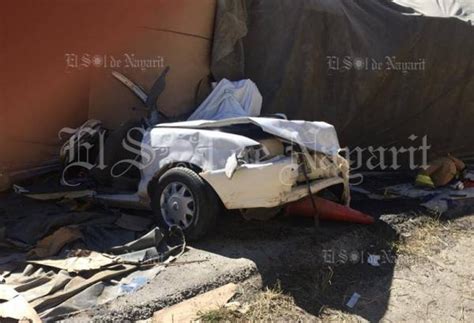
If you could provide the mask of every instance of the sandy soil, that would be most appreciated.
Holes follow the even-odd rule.
[[[372,285],[361,282],[353,289],[361,295],[361,299],[353,309],[336,310],[328,308],[323,316],[324,320],[331,320],[338,319],[352,321],[375,321],[379,320],[387,322],[414,321],[449,322],[474,322],[474,277],[473,273],[474,259],[474,241],[472,233],[474,226],[474,218],[471,216],[455,220],[450,223],[436,223],[429,222],[428,227],[416,227],[403,233],[407,236],[406,241],[399,242],[397,246],[399,250],[392,274],[382,276],[379,281]]]
[[[340,256],[337,264],[322,264],[311,272],[307,262],[295,260],[290,271],[284,272],[280,266],[278,282],[283,288],[281,297],[276,297],[274,307],[256,317],[254,312],[244,313],[226,312],[222,318],[249,319],[272,319],[278,321],[299,320],[332,322],[336,321],[407,322],[421,321],[440,322],[474,322],[474,279],[473,275],[474,257],[474,241],[473,237],[474,217],[469,216],[447,222],[425,216],[417,217],[404,217],[390,216],[397,238],[384,239],[381,235],[372,235],[373,240],[368,245],[368,253],[381,256],[379,268],[363,263],[363,256],[358,260]],[[262,307],[258,298],[238,299],[243,307]],[[354,307],[350,308],[346,305],[353,293],[358,293],[361,297]],[[338,256],[346,246],[337,239],[327,245],[339,249]]]
[[[403,201],[393,203],[396,213],[387,205],[379,211],[380,221],[371,226],[340,224],[324,222],[316,232],[310,219],[276,219],[265,222],[247,222],[234,215],[229,215],[222,220],[215,235],[192,246],[198,250],[231,260],[244,259],[256,264],[255,280],[245,274],[246,282],[241,284],[241,292],[234,299],[240,306],[231,310],[226,308],[224,312],[203,317],[211,321],[265,320],[282,321],[369,321],[373,322],[424,321],[440,322],[461,321],[474,322],[473,267],[474,241],[472,237],[474,217],[469,216],[447,221],[437,219],[425,214],[413,211],[413,206]],[[104,308],[95,310],[87,318],[105,320],[124,319],[141,320],[150,318],[150,312],[139,310],[135,295],[122,298]],[[140,299],[149,298],[151,303],[163,283],[159,277],[140,293]],[[175,298],[175,303],[211,289],[214,285],[205,288],[197,287],[186,291],[186,295]],[[356,305],[351,309],[346,304],[354,293],[362,295]],[[367,263],[368,254],[380,256],[378,268]],[[137,305],[134,310],[121,313],[119,304]],[[210,262],[205,266],[219,266],[219,262]],[[170,274],[175,279],[185,279],[180,275]],[[153,308],[157,310],[161,307],[154,303]],[[169,281],[168,285],[179,285]],[[180,273],[187,268],[179,268]]]

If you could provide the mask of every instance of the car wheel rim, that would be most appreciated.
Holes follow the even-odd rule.
[[[196,205],[194,197],[190,189],[184,184],[180,182],[172,182],[167,185],[161,193],[160,202],[161,213],[165,223],[169,226],[178,226],[182,229],[187,229],[192,224],[196,214]]]

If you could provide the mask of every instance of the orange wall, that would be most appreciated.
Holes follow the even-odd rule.
[[[57,133],[64,126],[76,127],[88,118],[90,81],[91,68],[70,71],[66,68],[65,53],[85,53],[98,54],[119,53],[122,49],[133,50],[136,45],[137,33],[145,27],[161,27],[180,28],[187,25],[187,29],[197,33],[210,33],[214,7],[214,0],[99,0],[2,0],[0,4],[0,164],[5,165],[9,168],[24,168],[55,157],[58,145]],[[150,52],[142,51],[142,55],[159,55],[157,46],[149,46]],[[195,11],[200,8],[205,8],[207,15]],[[201,22],[205,17],[206,23]]]

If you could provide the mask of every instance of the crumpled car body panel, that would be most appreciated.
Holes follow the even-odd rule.
[[[200,170],[199,175],[213,188],[227,209],[268,208],[278,206],[303,198],[309,194],[308,185],[313,194],[331,185],[343,184],[345,188],[344,201],[349,204],[349,190],[348,181],[349,169],[347,161],[337,154],[340,148],[334,127],[324,122],[290,121],[267,118],[256,118],[243,117],[214,121],[205,121],[201,120],[158,125],[146,132],[142,142],[142,154],[144,166],[141,171],[141,179],[138,192],[133,195],[100,196],[99,199],[114,200],[122,206],[129,204],[146,208],[150,207],[149,189],[155,179],[171,166],[190,165]],[[233,133],[225,132],[224,128],[231,125],[258,126],[267,136],[266,140]],[[241,162],[236,156],[250,147],[260,147],[268,153],[267,159]],[[287,146],[298,147],[298,153],[292,152],[284,153],[283,143]],[[325,170],[320,171],[322,155],[326,161]],[[302,167],[308,169],[303,177]],[[275,149],[275,142],[283,147]],[[307,161],[304,166],[301,161],[301,157]],[[275,151],[273,157],[270,151]]]
[[[293,161],[291,157],[287,157],[272,162],[260,164],[246,164],[241,166],[230,179],[225,173],[225,170],[209,171],[200,174],[214,189],[227,209],[270,208],[278,206],[301,199],[308,195],[308,187],[306,183],[297,185],[297,180],[299,176],[298,168],[298,164]],[[331,177],[326,179],[314,180],[310,182],[312,192],[316,193],[321,190],[330,186],[345,183],[342,177]]]
[[[150,199],[148,195],[148,190],[150,182],[164,169],[168,169],[170,165],[192,165],[202,170],[215,170],[225,168],[227,159],[235,152],[243,149],[249,146],[258,145],[258,142],[249,138],[243,136],[215,131],[196,129],[154,128],[144,136],[142,147],[153,150],[154,154],[154,158],[142,171],[138,194],[142,201],[149,204]]]

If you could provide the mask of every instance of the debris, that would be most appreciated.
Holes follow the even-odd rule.
[[[5,285],[0,285],[0,318],[5,320],[9,319],[22,320],[28,320],[34,323],[41,322],[41,320],[37,313],[33,308],[20,294],[10,287]]]
[[[167,66],[155,81],[150,89],[148,94],[143,91],[142,87],[136,84],[129,79],[124,75],[116,71],[113,71],[112,74],[114,77],[128,88],[142,101],[147,109],[148,113],[148,122],[150,126],[154,125],[160,121],[162,122],[164,121],[159,119],[168,119],[160,110],[157,104],[158,99],[166,87],[166,77],[170,70],[170,66]]]
[[[159,272],[163,269],[163,266],[155,266],[150,269],[146,270],[141,270],[134,272],[126,277],[121,279],[118,285],[118,289],[120,294],[131,293],[135,292],[142,287],[152,279],[157,276]]]
[[[8,239],[17,239],[25,242],[25,249],[35,246],[27,253],[15,253],[0,258],[1,280],[4,285],[14,289],[21,296],[11,301],[21,301],[34,308],[42,319],[88,308],[111,300],[122,294],[135,292],[156,276],[169,262],[173,261],[185,251],[184,236],[177,231],[165,234],[157,227],[140,237],[137,232],[141,232],[152,223],[149,219],[131,215],[100,213],[76,212],[65,213],[61,207],[55,206],[58,213],[50,212],[49,207],[32,214],[28,212],[19,216],[16,208],[12,215],[7,212],[2,219]],[[101,229],[101,235],[102,243],[97,250],[102,252],[85,249],[93,245],[84,236],[84,232],[91,228]],[[110,244],[114,247],[104,253],[101,246]],[[128,239],[116,239],[112,236],[117,234]],[[45,205],[42,203],[31,201],[32,205]],[[119,226],[129,226],[134,230],[124,229]],[[68,252],[66,245],[73,249]],[[120,282],[113,282],[117,277]],[[28,254],[29,260],[24,260]],[[121,245],[116,244],[120,240]]]
[[[100,281],[88,287],[56,306],[41,312],[41,318],[45,319],[45,321],[60,321],[63,317],[61,316],[103,304],[114,299],[115,295],[113,293],[109,293],[113,295],[107,295],[107,285],[110,284],[105,281]],[[115,286],[109,287],[114,288]]]
[[[369,254],[367,262],[371,265],[375,267],[380,267],[380,263],[379,262],[381,258],[381,256],[379,255],[375,255]]]
[[[354,292],[354,293],[346,304],[349,308],[353,308],[357,303],[361,296],[361,295],[357,294],[359,293]]]
[[[347,207],[322,198],[317,196],[313,199],[315,200],[319,214],[320,219],[365,224],[373,224],[375,221],[373,217]],[[314,215],[314,210],[310,198],[307,197],[299,201],[288,204],[286,208],[287,215],[295,215],[313,217]]]
[[[449,187],[456,190],[464,190],[465,186],[464,188],[464,183],[461,181],[456,181],[449,186]]]
[[[134,271],[120,279],[120,281],[116,282],[109,280],[100,281],[86,288],[60,304],[41,313],[41,317],[53,321],[60,319],[65,315],[85,309],[104,304],[122,295],[135,292],[141,288],[158,274],[163,268],[162,266],[156,266],[146,270],[138,270]]]
[[[451,188],[449,186],[441,187],[434,189],[429,189],[417,187],[410,183],[406,183],[393,186],[387,187],[386,192],[390,194],[395,194],[402,197],[418,199],[421,201],[420,205],[439,214],[442,214],[457,207],[456,200],[474,198],[474,188],[467,187],[463,190],[461,196],[459,191]]]
[[[106,280],[126,274],[133,271],[138,268],[135,266],[124,265],[116,268],[112,268],[100,271],[90,277],[86,279],[79,276],[74,277],[68,285],[66,285],[65,289],[53,294],[34,301],[31,303],[34,308],[40,311],[45,310],[62,302],[81,291],[90,286],[98,282]]]
[[[157,227],[138,239],[130,242],[122,246],[118,246],[113,248],[109,251],[114,254],[122,254],[127,252],[141,250],[156,246],[157,247],[163,239],[164,235],[161,230]]]
[[[73,199],[89,197],[93,197],[96,193],[94,191],[89,189],[81,190],[77,190],[50,192],[31,192],[27,189],[18,185],[13,185],[13,188],[16,193],[34,199],[43,201],[52,200]]]
[[[422,187],[436,188],[448,185],[451,182],[455,179],[459,178],[466,169],[465,164],[460,160],[450,155],[439,158],[429,163],[428,167],[421,170],[417,176],[415,182],[416,185]]]
[[[234,152],[227,160],[225,167],[225,175],[231,180],[233,175],[237,169],[239,165],[239,162],[236,154]]]
[[[63,259],[54,259],[32,260],[28,260],[29,263],[65,270],[72,273],[79,273],[85,271],[89,271],[101,269],[118,263],[116,257],[92,251],[86,255],[82,256],[75,256]]]
[[[190,322],[197,319],[200,313],[209,311],[216,310],[222,307],[234,296],[237,291],[237,286],[238,285],[231,283],[197,296],[180,303],[154,313],[152,321],[157,323],[162,322]]]
[[[185,243],[174,242],[173,246],[167,246],[165,236],[156,228],[144,236],[124,246],[114,248],[115,255],[106,254],[88,250],[73,250],[64,258],[55,257],[50,259],[30,260],[22,273],[14,273],[6,278],[6,284],[14,287],[40,314],[41,318],[51,318],[104,303],[124,294],[135,292],[156,276],[169,262],[174,260],[184,252]],[[111,280],[117,277],[121,278],[118,283]]]
[[[61,211],[61,208],[45,209],[43,211],[39,205],[32,213],[25,214],[21,217],[15,214],[8,216],[9,220],[6,232],[6,237],[9,242],[14,242],[15,244],[27,249],[35,246],[38,241],[63,226],[78,225],[87,227],[93,224],[99,224],[112,223],[116,220],[116,216],[97,212],[67,212]]]
[[[81,239],[82,235],[78,227],[62,227],[57,230],[51,235],[44,238],[38,242],[35,248],[31,250],[28,254],[29,257],[38,258],[50,257],[56,255],[60,251],[62,247],[69,243]]]
[[[33,288],[28,289],[23,292],[22,295],[29,303],[40,298],[56,292],[62,289],[71,281],[72,277],[65,271],[60,270],[56,275],[49,276],[50,280],[43,283],[38,283],[38,286]],[[17,286],[15,290],[20,291]],[[26,288],[23,284],[22,288]],[[40,278],[46,278],[42,277]]]
[[[56,159],[46,161],[42,163],[39,166],[31,167],[19,170],[13,170],[8,173],[8,177],[10,178],[11,183],[19,182],[37,177],[43,175],[60,170],[60,162]],[[7,172],[4,171],[5,175]]]

